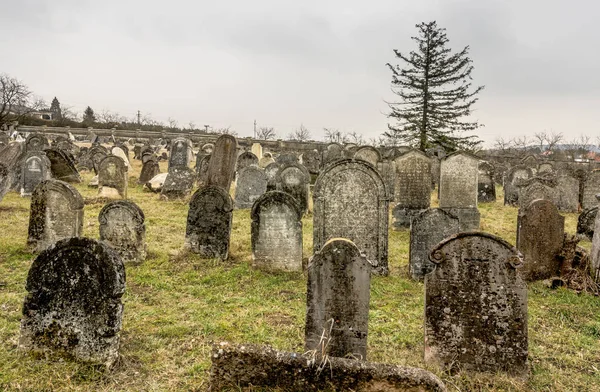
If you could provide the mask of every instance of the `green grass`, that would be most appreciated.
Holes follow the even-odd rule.
[[[63,361],[36,360],[18,351],[19,323],[26,276],[34,256],[26,251],[29,200],[10,192],[0,204],[0,363],[0,390],[44,391],[65,390],[81,391],[148,390],[203,390],[207,388],[211,343],[223,341],[269,344],[281,350],[303,351],[306,285],[306,276],[300,273],[272,274],[251,269],[249,210],[235,211],[229,262],[208,260],[180,252],[183,246],[188,205],[184,202],[160,202],[156,194],[145,192],[134,181],[140,170],[140,163],[136,161],[130,175],[129,197],[145,211],[149,257],[141,266],[127,266],[127,289],[124,296],[125,310],[119,363],[110,372],[103,372],[94,367]],[[466,374],[450,375],[423,362],[423,284],[407,278],[409,232],[390,230],[389,245],[390,277],[372,277],[368,357],[372,361],[421,367],[431,370],[445,381],[449,390],[472,391],[589,391],[600,390],[600,298],[563,289],[549,290],[541,282],[529,286],[529,338],[531,373],[529,379],[518,379],[499,374]],[[499,202],[480,205],[482,230],[498,235],[515,244],[516,208],[503,206],[499,195]],[[92,175],[84,172],[84,183],[76,187],[87,201],[85,209],[84,236],[98,238],[98,214],[103,204],[93,202],[97,191],[86,186]],[[312,216],[304,218],[304,254],[307,259],[312,254]],[[577,214],[566,214],[566,231],[575,232]]]

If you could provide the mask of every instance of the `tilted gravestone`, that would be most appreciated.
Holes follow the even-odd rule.
[[[395,229],[404,228],[408,228],[413,218],[421,212],[430,207],[432,177],[431,176],[431,159],[419,150],[411,150],[395,159],[395,190],[394,195],[396,204],[393,210],[393,225]]]
[[[123,314],[123,305],[121,299],[125,291],[125,271],[123,263],[116,251],[106,244],[87,238],[68,238],[60,241],[53,246],[43,251],[34,261],[29,271],[26,286],[28,293],[24,302],[21,322],[19,348],[38,356],[59,357],[110,367],[118,358],[118,354]]]
[[[282,164],[277,172],[275,181],[277,190],[283,192],[290,194],[296,201],[303,215],[306,211],[307,213],[309,201],[309,192],[310,174],[304,166],[298,163],[292,163],[288,164]]]
[[[251,214],[251,238],[253,266],[268,270],[297,271],[302,270],[302,213],[295,199],[287,193],[272,191],[264,194],[253,203]]]
[[[51,170],[53,178],[67,182],[74,183],[80,183],[81,179],[80,175],[75,165],[75,161],[72,155],[66,151],[52,148],[44,150],[51,163]]]
[[[273,162],[265,167],[264,171],[267,178],[267,191],[272,191],[277,190],[277,175],[280,169],[281,165],[277,162]]]
[[[519,187],[520,183],[529,179],[533,176],[531,169],[524,166],[520,165],[511,168],[506,174],[504,181],[504,204],[507,205],[518,206],[519,191]]]
[[[435,247],[439,243],[444,239],[459,232],[459,222],[458,218],[441,209],[427,209],[415,217],[412,221],[410,231],[409,266],[409,272],[412,278],[416,280],[423,280],[426,274],[434,270],[435,266],[429,259],[429,254]]]
[[[582,211],[578,218],[577,229],[577,234],[579,238],[587,240],[592,241],[594,234],[595,222],[599,207],[598,206],[589,208]]]
[[[493,165],[488,162],[480,162],[478,170],[478,203],[488,203],[496,201],[496,191],[495,186],[494,175],[495,169]]]
[[[177,166],[170,169],[165,179],[161,189],[161,198],[168,200],[183,199],[189,196],[193,188],[196,179],[196,175],[193,169],[186,167]]]
[[[119,200],[106,203],[99,214],[98,218],[100,225],[100,239],[110,244],[120,255],[124,263],[139,264],[145,260],[146,256],[145,225],[145,219],[143,211],[133,202],[126,200]]]
[[[241,170],[238,174],[235,191],[235,209],[246,209],[251,208],[254,202],[267,191],[267,178],[263,170],[255,166],[248,166]]]
[[[219,258],[223,260],[227,259],[228,255],[232,220],[233,202],[228,193],[220,187],[210,186],[206,186],[197,190],[191,198],[190,203],[187,220],[185,244],[192,252],[197,253],[206,258]]]
[[[360,159],[368,162],[376,168],[377,168],[377,163],[381,161],[381,155],[379,151],[375,148],[371,146],[365,146],[359,148],[354,154],[354,159]]]
[[[314,187],[313,248],[315,252],[319,251],[327,241],[333,238],[345,238],[353,241],[375,267],[374,272],[383,275],[388,275],[388,227],[389,201],[383,181],[375,169],[369,164],[361,160],[344,159],[336,161],[327,166],[318,177]]]
[[[176,168],[188,168],[192,158],[193,153],[192,148],[192,144],[190,140],[182,137],[179,137],[172,140],[171,142],[168,165],[168,170],[169,172]]]
[[[158,174],[160,173],[159,161],[155,158],[153,158],[148,160],[143,164],[138,182],[141,185],[145,184]]]
[[[48,139],[43,135],[37,133],[33,133],[28,135],[25,142],[25,152],[29,153],[35,151],[43,151],[50,146]]]
[[[583,187],[582,208],[588,208],[596,206],[598,203],[595,197],[596,194],[600,193],[600,170],[596,169],[587,174]]]
[[[458,152],[448,156],[441,161],[441,166],[439,192],[439,206],[443,209],[459,218],[460,228],[461,231],[475,230],[479,229],[480,215],[477,206],[478,172],[479,159],[465,152]]]
[[[127,197],[128,179],[128,167],[121,157],[109,155],[101,161],[98,166],[98,196],[106,198],[115,199],[121,198],[126,199]]]
[[[20,193],[22,197],[31,195],[36,186],[40,183],[51,178],[50,162],[43,151],[34,151],[26,154],[22,165],[21,182],[21,186]]]
[[[372,266],[356,245],[348,239],[337,238],[327,241],[322,248],[313,255],[308,266],[307,303],[305,335],[305,351],[316,350],[321,353],[325,351],[329,356],[336,357],[352,356],[366,361],[370,291],[370,277]]]
[[[461,369],[471,371],[496,372],[500,371],[521,375],[528,373],[527,357],[528,353],[527,324],[527,287],[516,268],[523,263],[517,250],[501,238],[483,232],[469,232],[458,234],[444,240],[430,253],[430,260],[436,264],[434,271],[425,276],[425,361],[436,363],[449,370]]]
[[[524,208],[530,205],[532,201],[539,199],[549,200],[558,205],[559,197],[559,191],[556,186],[557,184],[555,177],[534,177],[523,181],[519,185],[519,207]]]
[[[232,135],[221,135],[217,140],[215,144],[213,153],[209,162],[206,184],[220,187],[228,192],[234,175],[237,157],[237,140]]]
[[[92,164],[92,167],[95,173],[98,174],[98,166],[99,164],[105,157],[109,155],[109,154],[106,148],[100,145],[95,145],[89,149],[88,154]]]
[[[564,217],[560,215],[555,205],[549,200],[538,199],[533,201],[526,207],[519,210],[517,226],[517,247],[522,254],[524,262],[520,272],[524,280],[531,281],[547,279],[559,275],[560,271],[560,262],[558,255],[563,247],[564,237]]]
[[[29,247],[38,252],[62,239],[81,236],[83,231],[83,211],[84,205],[82,197],[76,189],[68,183],[58,180],[47,180],[39,183],[32,194],[27,242]]]
[[[128,152],[128,151],[125,146],[113,146],[111,150],[111,154],[115,156],[120,157],[124,162],[129,169],[131,166],[129,161]]]
[[[236,167],[236,171],[239,173],[244,169],[247,167],[254,165],[254,166],[258,166],[259,159],[258,158],[254,153],[247,151],[239,155],[237,159]]]

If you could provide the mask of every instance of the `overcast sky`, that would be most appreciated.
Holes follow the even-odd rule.
[[[463,1],[347,0],[240,0],[236,1],[124,0],[0,0],[0,71],[22,80],[38,95],[49,101],[56,95],[61,103],[80,112],[89,104],[97,113],[108,108],[132,119],[138,109],[163,122],[172,116],[183,126],[192,121],[198,126],[208,124],[215,128],[230,126],[242,136],[250,136],[255,118],[260,126],[273,126],[281,138],[303,123],[316,141],[323,138],[323,127],[359,132],[371,139],[386,130],[386,100],[395,100],[390,88],[391,74],[384,64],[395,61],[392,49],[408,52],[414,49],[410,36],[416,35],[415,23],[433,20],[446,29],[451,49],[458,50],[469,44],[474,67],[473,83],[486,85],[475,108],[474,118],[487,125],[476,132],[490,145],[499,135],[507,138],[546,130],[564,133],[569,139],[582,134],[600,136],[600,4],[593,0],[537,0],[521,1],[467,0]]]

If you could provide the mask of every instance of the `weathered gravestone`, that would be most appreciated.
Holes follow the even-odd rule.
[[[30,196],[37,185],[43,181],[50,179],[51,175],[50,162],[43,151],[33,151],[26,154],[22,165],[21,182],[20,193],[22,197]]]
[[[144,187],[152,192],[156,193],[160,193],[167,177],[168,173],[160,173],[156,175],[144,185]]]
[[[309,192],[310,174],[304,166],[298,163],[291,163],[289,164],[282,164],[277,172],[275,181],[277,190],[283,192],[290,194],[296,201],[303,215],[308,211],[309,197]]]
[[[478,169],[478,203],[488,203],[496,201],[496,193],[494,177],[495,167],[488,162],[480,162]]]
[[[321,155],[318,150],[314,149],[312,150],[308,150],[303,152],[301,156],[301,162],[304,167],[308,170],[310,174],[314,174],[315,175],[319,173],[321,165]]]
[[[119,254],[124,263],[139,264],[145,260],[146,256],[145,227],[145,219],[143,211],[133,202],[126,200],[120,200],[107,203],[100,212],[98,218],[100,225],[100,239],[110,244]]]
[[[66,151],[52,148],[45,150],[45,153],[51,164],[51,170],[53,178],[67,182],[74,183],[80,183],[81,179],[80,175],[75,165],[75,158]]]
[[[287,193],[272,191],[264,194],[253,203],[251,214],[251,239],[253,266],[269,270],[296,271],[302,271],[302,213],[295,199]]]
[[[517,250],[501,238],[483,232],[468,232],[458,234],[444,240],[430,253],[430,260],[436,264],[435,271],[425,276],[425,361],[437,363],[449,370],[462,369],[470,371],[496,372],[500,371],[522,375],[528,372],[527,359],[528,352],[527,327],[527,288],[516,268],[523,263]]]
[[[554,172],[554,165],[550,162],[542,162],[538,164],[537,173],[540,174],[546,173],[550,173]]]
[[[354,154],[354,159],[361,159],[368,162],[376,168],[377,168],[377,163],[381,161],[381,155],[379,151],[375,148],[371,146],[365,146],[359,148]]]
[[[161,188],[161,198],[168,200],[181,199],[186,198],[192,191],[196,178],[194,170],[188,167],[176,166],[178,167],[172,167],[168,173]]]
[[[558,173],[556,180],[556,187],[558,195],[558,200],[555,202],[559,211],[576,213],[579,209],[579,190],[580,184],[578,179],[562,171]]]
[[[477,206],[478,172],[479,159],[465,152],[457,152],[448,156],[441,161],[441,166],[439,190],[439,206],[443,209],[459,218],[460,231],[476,230],[479,228],[480,216]]]
[[[192,148],[192,144],[190,140],[182,137],[179,137],[172,140],[171,143],[169,155],[168,168],[169,172],[176,168],[188,168],[192,158],[193,153]]]
[[[419,150],[411,150],[395,159],[395,190],[394,195],[396,202],[393,212],[393,226],[397,229],[410,227],[411,220],[422,211],[429,208],[431,196],[431,159]]]
[[[159,161],[155,158],[153,158],[148,160],[143,164],[138,182],[138,184],[145,184],[149,181],[154,177],[160,173]]]
[[[594,233],[595,226],[595,222],[599,207],[597,206],[595,207],[589,208],[582,211],[578,218],[577,229],[577,234],[579,238],[587,240],[592,241]]]
[[[367,351],[368,320],[370,293],[370,277],[372,266],[364,255],[352,241],[340,238],[330,240],[310,259],[308,267],[307,304],[305,335],[305,350],[315,350],[319,352],[326,352],[329,356],[336,357],[352,356],[366,361]]]
[[[241,170],[238,174],[235,191],[235,209],[246,209],[251,208],[254,202],[267,191],[267,178],[263,170],[255,166],[249,166]]]
[[[436,186],[440,187],[439,186],[440,181],[441,169],[441,159],[436,156],[431,156],[431,171],[432,185],[432,189]],[[438,189],[439,192],[439,187]]]
[[[329,240],[333,238],[345,238],[353,241],[375,267],[374,271],[379,274],[388,275],[388,227],[389,201],[383,181],[375,169],[369,164],[361,160],[344,159],[336,161],[327,166],[318,177],[314,187],[313,246],[314,252],[318,252],[325,244]]]
[[[0,150],[0,202],[6,194],[11,190],[13,186],[20,176],[17,170],[19,166],[18,164],[24,151],[24,143],[14,142],[6,146]]]
[[[98,197],[114,199],[122,198],[127,199],[128,177],[128,167],[121,157],[109,155],[101,161],[98,166]]]
[[[278,155],[275,159],[275,160],[278,164],[282,165],[284,164],[297,163],[299,162],[298,157],[296,154],[288,152]]]
[[[600,283],[600,214],[597,213],[594,226],[594,232],[590,254],[591,262],[591,276],[595,282]],[[600,195],[596,195],[597,200],[600,202]]]
[[[25,142],[25,152],[29,153],[35,151],[43,151],[48,148],[50,144],[48,140],[44,135],[36,133],[31,133],[33,134],[28,135]]]
[[[355,153],[357,152],[360,147],[360,146],[355,143],[345,143],[343,146],[342,157],[345,158],[353,158]]]
[[[588,174],[583,187],[582,208],[588,208],[596,206],[598,203],[595,197],[596,194],[600,193],[600,170],[597,169],[592,171]]]
[[[507,205],[517,206],[519,199],[519,185],[524,181],[530,179],[533,175],[531,169],[523,165],[519,165],[512,168],[507,172],[505,177],[504,184],[504,204]]]
[[[259,143],[253,143],[251,147],[251,151],[257,158],[258,159],[262,158],[263,154],[263,149],[261,144]]]
[[[381,176],[385,184],[388,195],[390,200],[395,200],[395,183],[396,181],[395,164],[392,160],[384,159],[377,164],[377,169]]]
[[[558,255],[563,247],[564,237],[564,217],[560,215],[555,205],[549,200],[538,199],[533,201],[526,207],[520,209],[517,224],[517,247],[523,256],[523,265],[519,272],[525,281],[531,281],[547,279],[559,275],[560,271],[560,262]]]
[[[88,363],[105,365],[109,367],[117,360],[123,314],[123,306],[121,298],[125,291],[125,269],[118,253],[106,244],[87,238],[68,238],[60,241],[53,246],[43,251],[34,261],[29,271],[26,286],[28,293],[24,301],[19,344],[20,349],[38,356],[49,357],[60,357]]]
[[[90,148],[88,152],[88,157],[89,155],[92,165],[92,167],[95,173],[98,174],[98,166],[101,161],[107,156],[109,155],[107,149],[104,147],[100,145],[94,145],[94,146]]]
[[[268,166],[273,163],[275,163],[275,161],[272,157],[268,156],[262,156],[264,157],[260,159],[258,165],[260,168],[264,169]]]
[[[223,260],[227,259],[229,247],[232,219],[233,201],[227,192],[220,187],[210,186],[206,186],[197,190],[191,198],[190,203],[187,220],[185,244],[192,252],[197,253],[206,258],[219,258]]]
[[[426,274],[434,270],[435,266],[429,259],[429,254],[435,247],[439,243],[444,239],[459,232],[459,222],[458,218],[441,209],[428,209],[422,212],[413,219],[411,224],[410,231],[409,268],[409,272],[412,278],[416,280],[423,280]]]
[[[323,168],[335,160],[343,158],[343,153],[344,149],[343,146],[337,143],[331,143],[326,146],[324,153],[323,151],[322,164]]]
[[[258,166],[259,159],[258,158],[254,153],[247,151],[239,155],[237,159],[236,170],[239,173],[244,169],[247,167],[254,165],[254,166]]]
[[[228,192],[234,175],[237,156],[237,140],[232,135],[221,135],[217,140],[215,144],[213,153],[210,159],[207,174],[206,184],[220,187]]]
[[[128,151],[125,146],[113,146],[111,150],[111,154],[120,158],[121,158],[128,168],[132,167],[131,166],[129,161],[128,152]]]
[[[273,162],[265,167],[264,171],[267,178],[267,191],[272,191],[277,190],[277,175],[280,169],[281,165],[277,162]]]
[[[76,189],[68,183],[58,180],[47,180],[40,183],[34,190],[32,194],[27,242],[29,247],[38,252],[62,239],[81,236],[83,231],[83,211],[84,205],[82,197]]]
[[[556,204],[559,202],[559,191],[556,186],[557,184],[555,177],[535,177],[522,181],[519,185],[519,207],[524,208],[530,205],[535,200],[540,199],[549,200]]]

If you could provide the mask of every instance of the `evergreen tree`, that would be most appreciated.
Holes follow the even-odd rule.
[[[444,28],[440,28],[434,21],[416,25],[419,35],[411,38],[418,44],[418,49],[406,55],[394,49],[395,56],[403,61],[405,66],[386,64],[392,72],[392,91],[401,98],[400,102],[388,103],[391,110],[387,117],[396,119],[396,124],[388,124],[389,131],[383,134],[387,137],[392,138],[419,148],[423,151],[434,146],[440,146],[449,152],[459,149],[473,149],[482,142],[475,136],[461,136],[462,131],[472,131],[484,125],[477,122],[465,122],[462,118],[471,114],[471,106],[479,99],[475,97],[485,86],[473,88],[471,83],[472,61],[468,56],[469,46],[457,53],[452,54],[450,49],[446,46],[448,42]]]
[[[91,125],[91,124],[95,123],[96,119],[95,114],[93,110],[89,105],[85,110],[83,114],[83,123],[87,125]]]
[[[62,112],[60,107],[60,103],[55,96],[51,104],[50,111],[52,112],[53,120],[61,120],[62,118]]]

